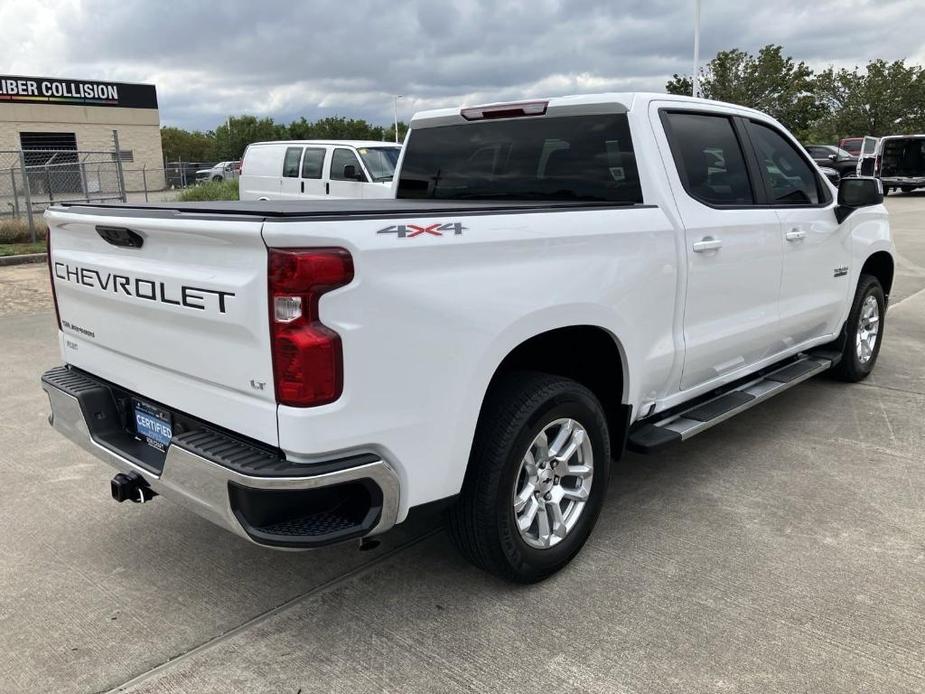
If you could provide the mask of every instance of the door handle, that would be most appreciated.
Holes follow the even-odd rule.
[[[786,240],[791,242],[801,240],[806,237],[806,231],[797,229],[793,229],[785,233]]]
[[[707,236],[700,241],[694,243],[692,247],[694,252],[700,253],[719,249],[722,245],[722,240]]]
[[[325,184],[325,192],[326,194],[330,194],[330,184],[331,183],[327,182]]]
[[[304,181],[305,180],[301,181],[301,193],[304,193],[305,191],[305,185]]]

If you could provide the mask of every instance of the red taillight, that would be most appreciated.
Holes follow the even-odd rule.
[[[340,336],[319,321],[318,306],[321,295],[349,283],[353,278],[353,264],[351,255],[343,248],[325,249],[270,249],[268,271],[270,325],[276,396],[278,403],[297,407],[316,406],[332,402],[341,395],[343,388],[343,360]]]
[[[461,109],[460,114],[463,118],[470,121],[475,120],[537,116],[545,115],[548,105],[548,101],[534,101],[471,107]]]
[[[55,287],[55,279],[52,260],[51,231],[51,227],[48,227],[46,238],[46,248],[47,262],[49,274],[49,278],[51,286],[51,290],[58,328],[60,331],[62,328]]]

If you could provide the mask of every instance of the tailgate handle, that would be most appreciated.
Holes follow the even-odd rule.
[[[124,227],[118,227],[97,225],[96,228],[97,233],[108,243],[115,246],[131,248],[142,248],[144,241],[142,236],[136,232]]]

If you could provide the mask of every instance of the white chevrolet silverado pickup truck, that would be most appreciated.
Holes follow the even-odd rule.
[[[689,438],[823,371],[850,382],[866,378],[877,360],[895,266],[888,221],[877,179],[847,177],[836,191],[793,137],[770,117],[747,108],[668,95],[605,94],[426,112],[414,117],[394,182],[395,199],[126,205],[59,205],[48,209],[49,257],[64,365],[43,375],[54,428],[119,471],[111,483],[116,500],[144,501],[161,494],[258,545],[302,549],[381,534],[421,507],[446,504],[449,533],[472,562],[512,581],[535,582],[563,567],[585,543],[605,501],[610,465],[626,448],[644,453]]]

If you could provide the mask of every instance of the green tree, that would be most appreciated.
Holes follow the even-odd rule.
[[[839,137],[869,135],[908,134],[925,130],[925,71],[919,66],[906,64],[905,60],[889,62],[879,58],[869,62],[863,71],[856,66],[853,70],[829,68],[816,76],[816,93],[825,112],[813,128],[814,137],[835,142]]]
[[[248,115],[230,117],[213,131],[206,133],[173,127],[163,127],[161,131],[164,156],[166,161],[214,161],[240,159],[246,146],[254,142],[287,139],[357,139],[390,142],[394,141],[394,126],[390,124],[383,126],[373,125],[364,120],[335,116],[323,118],[317,121],[308,121],[303,117],[286,125],[277,123],[271,118],[259,118]],[[402,142],[408,129],[407,124],[399,122],[399,137]]]
[[[390,142],[394,141],[394,125],[375,126],[362,119],[350,119],[339,116],[325,117],[315,122],[308,121],[303,117],[289,124],[288,129],[288,136],[292,139],[360,139]],[[399,122],[399,137],[401,142],[407,132],[408,128],[407,124]]]
[[[782,46],[770,44],[760,49],[756,56],[738,49],[721,51],[701,69],[700,92],[703,97],[758,109],[774,117],[795,133],[803,133],[822,115],[824,108],[817,102],[813,72],[803,61],[797,63],[789,56],[784,56]],[[689,76],[675,74],[665,87],[668,93],[690,95],[692,82]]]
[[[226,122],[218,126],[212,133],[214,142],[213,159],[220,160],[233,160],[240,159],[247,146],[254,142],[284,139],[289,138],[288,129],[285,125],[278,124],[271,118],[259,118],[247,115],[229,117]]]
[[[182,161],[207,161],[211,160],[214,147],[213,139],[208,134],[196,131],[189,131],[174,127],[162,127],[161,132],[162,145],[165,161],[171,162]]]

